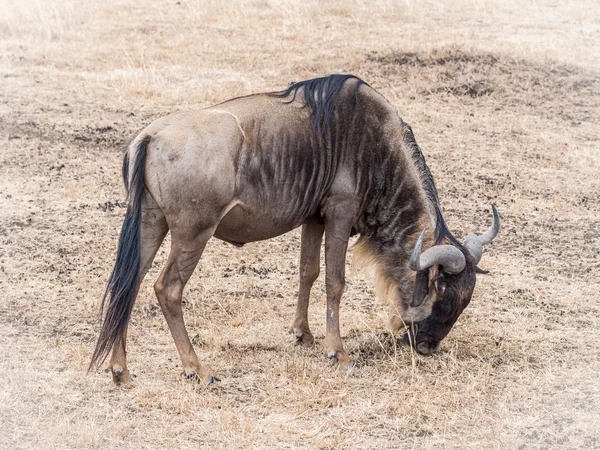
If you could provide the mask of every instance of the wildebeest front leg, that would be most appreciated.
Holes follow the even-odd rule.
[[[341,216],[326,217],[325,232],[326,289],[327,295],[327,304],[325,350],[327,358],[338,360],[340,369],[346,369],[352,367],[352,361],[344,349],[341,340],[339,321],[339,310],[340,302],[345,286],[345,260],[351,228],[351,224]]]
[[[197,378],[206,384],[221,380],[212,375],[210,371],[200,363],[188,335],[184,322],[181,304],[183,290],[194,270],[208,241],[212,235],[213,229],[199,233],[194,239],[182,239],[177,236],[173,235],[171,252],[166,265],[155,285],[155,291],[181,359],[183,374],[188,378]]]
[[[314,343],[314,338],[310,330],[308,320],[308,313],[309,299],[311,288],[314,282],[318,277],[320,269],[320,250],[324,229],[324,225],[317,223],[303,224],[302,230],[300,260],[299,269],[299,292],[295,318],[291,328],[291,330],[295,335],[298,344],[311,347]]]

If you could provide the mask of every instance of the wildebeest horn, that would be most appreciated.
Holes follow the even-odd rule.
[[[461,272],[464,268],[466,264],[464,254],[457,248],[452,245],[440,245],[434,246],[421,253],[421,248],[425,230],[423,230],[418,239],[413,250],[409,263],[410,270],[419,271],[424,270],[435,265],[441,265],[446,272],[454,274]]]
[[[468,235],[465,241],[464,246],[467,250],[470,258],[474,264],[478,264],[482,256],[483,246],[489,244],[496,236],[499,232],[500,228],[500,218],[495,205],[492,205],[493,217],[493,224],[486,232],[479,236],[473,233]]]

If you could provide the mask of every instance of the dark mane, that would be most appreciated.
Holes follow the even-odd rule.
[[[299,82],[293,84],[285,90],[271,95],[283,98],[293,95],[288,103],[294,102],[299,89],[303,89],[304,104],[311,109],[310,118],[312,122],[314,129],[320,134],[324,133],[330,120],[338,99],[340,92],[344,85],[349,79],[353,79],[357,80],[355,92],[355,100],[358,105],[358,90],[361,85],[366,83],[353,75],[341,74],[336,74]]]
[[[405,124],[404,135],[404,141],[412,150],[413,161],[421,175],[421,181],[428,198],[434,209],[436,218],[435,239],[435,245],[440,244],[444,239],[448,239],[452,244],[462,249],[462,245],[453,235],[447,227],[441,211],[438,195],[434,180],[430,170],[427,165],[423,155],[417,143],[412,130],[408,124]]]
[[[286,102],[291,103],[295,100],[299,90],[303,88],[303,96],[304,104],[311,109],[310,117],[314,129],[320,134],[324,133],[327,127],[338,100],[341,91],[345,83],[350,79],[357,80],[355,91],[355,101],[358,106],[358,91],[360,86],[366,83],[355,76],[346,74],[334,74],[332,75],[294,83],[284,91],[272,93],[271,95],[282,98],[293,97]],[[458,241],[447,227],[441,211],[438,195],[432,174],[427,165],[410,126],[405,123],[404,136],[404,141],[411,148],[413,160],[421,176],[421,182],[432,205],[436,215],[435,243],[440,244],[446,239],[456,246],[462,249],[462,244]]]

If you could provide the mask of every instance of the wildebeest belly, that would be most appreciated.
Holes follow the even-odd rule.
[[[221,219],[214,234],[215,237],[238,246],[251,242],[269,239],[283,234],[290,231],[307,222],[320,221],[319,215],[305,215],[291,214],[287,208],[269,207],[263,205],[259,207],[255,207],[241,203],[235,206]]]

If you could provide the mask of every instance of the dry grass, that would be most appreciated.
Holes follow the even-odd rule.
[[[596,2],[389,1],[369,2],[272,1],[198,2],[175,1],[3,0],[0,4],[0,210],[0,373],[0,448],[230,448],[247,447],[370,448],[435,448],[600,447],[600,208],[599,149],[600,85],[598,36],[600,12]],[[212,240],[184,295],[187,324],[200,355],[224,380],[208,390],[179,380],[178,357],[148,281],[143,285],[130,328],[130,366],[136,377],[133,389],[114,388],[107,373],[84,373],[98,329],[97,306],[111,267],[123,211],[119,151],[132,134],[160,115],[177,110],[201,107],[233,96],[280,88],[291,82],[333,72],[354,72],[384,93],[413,127],[436,178],[449,224],[459,235],[487,226],[491,201],[497,202],[504,219],[503,232],[481,262],[493,273],[481,277],[472,303],[434,357],[419,358],[387,336],[384,309],[375,298],[373,282],[359,274],[350,276],[341,317],[346,346],[362,367],[345,377],[322,357],[324,294],[322,277],[315,286],[310,315],[318,345],[314,352],[295,348],[287,329],[294,315],[299,233],[238,249]],[[169,243],[160,250],[149,278],[156,278]]]

